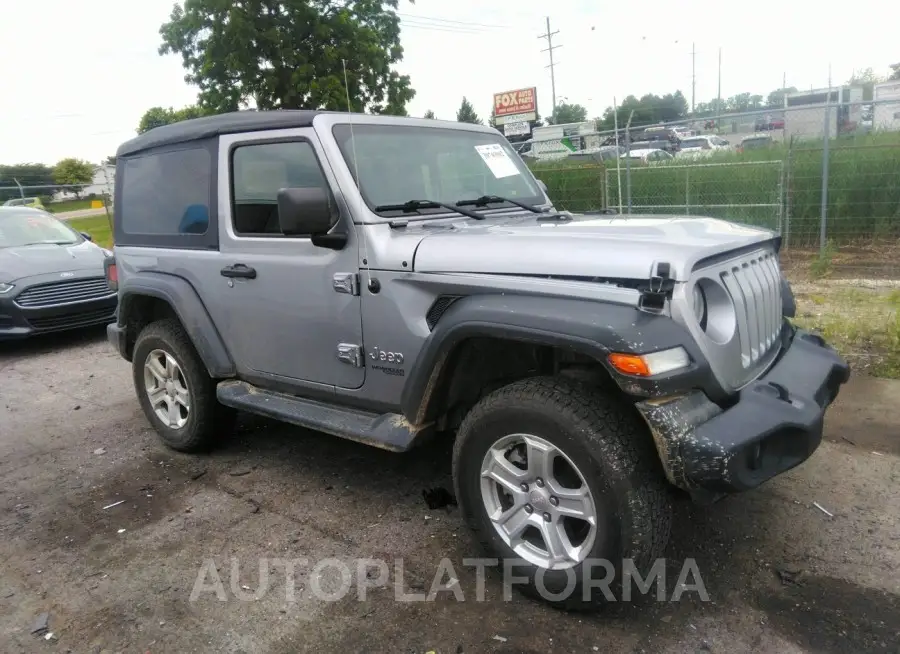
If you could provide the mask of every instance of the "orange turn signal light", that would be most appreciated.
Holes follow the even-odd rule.
[[[608,357],[610,364],[618,371],[624,374],[646,377],[652,376],[649,366],[642,356],[630,354],[612,353]]]

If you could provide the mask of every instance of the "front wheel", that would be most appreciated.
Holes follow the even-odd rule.
[[[233,423],[234,412],[218,403],[215,390],[215,381],[209,377],[207,371],[189,338],[177,320],[169,319],[148,324],[137,336],[132,359],[134,386],[144,412],[164,443],[175,451],[194,452],[205,450]]]
[[[668,489],[649,434],[633,411],[587,386],[559,378],[533,378],[513,383],[483,398],[470,412],[458,431],[453,460],[454,483],[461,511],[483,549],[525,580],[521,591],[563,608],[593,608],[617,595],[626,565],[642,574],[665,550],[671,525]]]

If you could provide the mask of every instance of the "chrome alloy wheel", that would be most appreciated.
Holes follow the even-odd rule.
[[[169,353],[156,348],[148,354],[144,364],[144,386],[153,411],[164,425],[172,429],[178,429],[184,426],[188,419],[191,405],[190,392],[184,375],[177,361]]]
[[[486,512],[496,531],[517,556],[539,567],[550,570],[567,569],[586,559],[596,538],[598,516],[591,492],[584,477],[572,460],[555,445],[537,436],[519,433],[505,436],[494,443],[484,457],[481,468],[481,494]]]

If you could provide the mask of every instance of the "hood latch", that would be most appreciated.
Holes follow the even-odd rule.
[[[641,295],[639,299],[638,308],[649,313],[660,314],[665,310],[666,301],[671,295],[674,285],[674,281],[671,277],[671,265],[667,262],[655,262],[651,269],[651,273],[647,284],[640,287]]]

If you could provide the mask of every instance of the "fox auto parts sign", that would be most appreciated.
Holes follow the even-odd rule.
[[[494,95],[493,107],[496,124],[501,125],[511,122],[526,122],[537,119],[537,99],[535,87],[531,87],[496,93]]]

